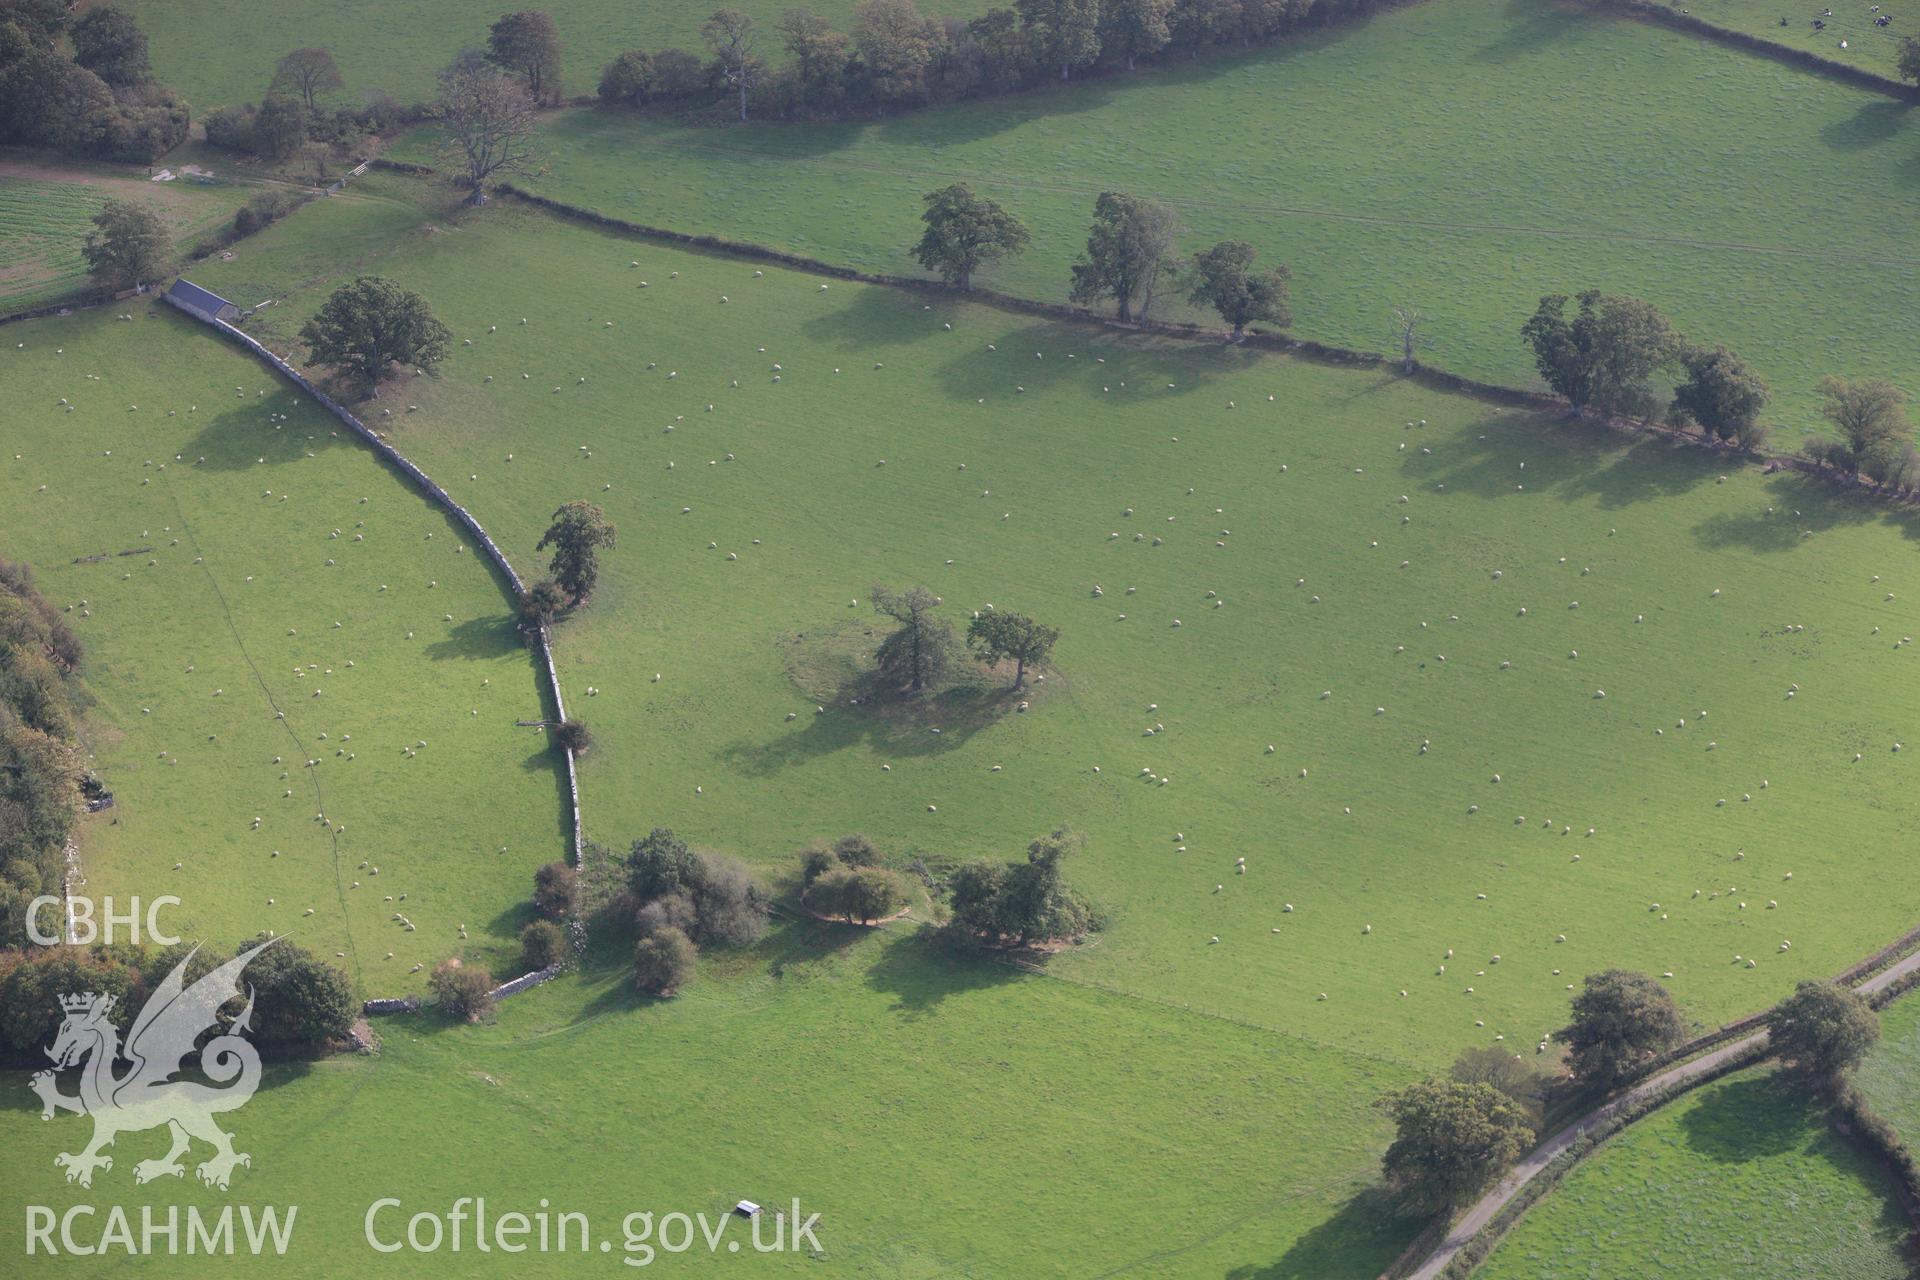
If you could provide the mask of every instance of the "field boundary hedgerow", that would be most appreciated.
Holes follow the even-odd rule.
[[[476,517],[407,457],[291,365],[247,333],[226,322],[202,313],[165,293],[160,297],[184,314],[211,327],[252,354],[306,393],[375,450],[376,454],[407,476],[429,499],[457,519],[505,577],[517,595],[525,591],[524,581]],[[571,862],[577,869],[582,863],[584,843],[577,768],[573,750],[563,747],[572,827]],[[566,720],[564,699],[553,655],[549,628],[542,624],[535,633],[546,685],[559,721]],[[550,979],[560,970],[558,965],[522,975],[493,989],[493,998],[509,996]],[[419,1008],[419,1000],[411,998],[371,998],[362,1004],[365,1013],[410,1011]]]
[[[1043,301],[983,288],[964,289],[928,278],[861,271],[753,243],[715,235],[680,232],[630,221],[529,191],[505,181],[495,190],[561,217],[643,239],[771,264],[820,276],[972,302],[1016,313],[1188,341],[1219,343],[1222,331],[1195,324],[1140,320],[1120,322],[1078,305]],[[1334,367],[1400,370],[1401,376],[1436,390],[1469,396],[1493,404],[1542,412],[1569,412],[1567,401],[1548,393],[1482,381],[1388,355],[1249,329],[1238,344],[1299,357]],[[1785,467],[1880,500],[1920,506],[1920,493],[1896,490],[1861,477],[1847,478],[1800,452],[1770,453],[1727,445],[1651,420],[1612,416],[1582,420],[1624,433],[1646,435],[1773,468]],[[433,174],[431,166],[406,165],[406,173]]]
[[[1912,103],[1920,103],[1920,86],[1910,85],[1866,69],[1706,21],[1651,0],[1585,0],[1594,8],[1615,10],[1637,20],[1660,25],[1699,36],[1861,88]]]
[[[1460,1220],[1468,1229],[1444,1235],[1416,1268],[1407,1270],[1414,1248],[1427,1238],[1426,1231],[1383,1274],[1383,1280],[1466,1280],[1526,1211],[1564,1178],[1570,1168],[1625,1127],[1685,1093],[1769,1056],[1768,1036],[1763,1025],[1744,1038],[1700,1058],[1693,1057],[1703,1049],[1720,1044],[1739,1029],[1763,1023],[1771,1010],[1726,1025],[1678,1047],[1667,1060],[1678,1064],[1645,1072],[1634,1086],[1565,1125],[1531,1152]],[[1861,981],[1858,976],[1885,963],[1890,954],[1920,941],[1919,927],[1840,974],[1834,981],[1848,983],[1871,1001],[1881,1004],[1920,981],[1920,952],[1910,953],[1891,967]],[[1903,1145],[1886,1140],[1891,1128],[1885,1134],[1876,1131],[1866,1137],[1875,1158],[1891,1166],[1904,1211],[1915,1222],[1920,1172],[1913,1172],[1910,1154],[1902,1165]],[[1878,1118],[1862,1105],[1845,1113],[1865,1130]]]

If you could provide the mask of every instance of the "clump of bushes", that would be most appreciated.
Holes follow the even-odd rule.
[[[460,957],[452,957],[436,966],[430,975],[429,988],[443,1009],[451,1015],[466,1021],[478,1021],[490,1015],[494,1006],[492,991],[495,984],[489,972],[480,966],[466,964]]]
[[[232,226],[232,234],[235,239],[243,238],[265,228],[300,207],[305,198],[293,192],[282,190],[269,190],[254,196],[235,214]]]
[[[570,952],[565,931],[553,921],[544,919],[531,922],[523,928],[520,935],[523,969],[528,972],[540,970],[565,962]]]
[[[635,981],[642,989],[666,995],[683,983],[690,972],[697,946],[745,946],[759,940],[767,931],[772,902],[770,892],[745,863],[728,855],[692,849],[670,829],[658,828],[632,845],[626,862],[630,901],[638,904],[632,919],[641,942],[636,950]]]
[[[944,931],[954,940],[971,947],[1025,947],[1074,938],[1102,928],[1105,920],[1089,900],[1065,884],[1060,866],[1066,857],[1084,847],[1084,837],[1065,826],[1031,843],[1025,863],[971,862],[958,867],[950,881],[951,915]]]
[[[580,885],[577,870],[565,862],[557,861],[543,865],[535,873],[534,905],[541,915],[552,921],[562,920],[575,913],[579,904]]]
[[[818,841],[801,852],[804,903],[817,914],[842,917],[865,924],[894,914],[912,901],[904,878],[881,865],[883,856],[871,840],[862,833],[849,833],[829,845]]]
[[[644,992],[663,997],[671,997],[691,978],[696,966],[696,948],[688,936],[680,928],[667,926],[642,936],[636,944],[633,974],[634,987]]]
[[[593,735],[585,722],[568,718],[555,727],[551,738],[559,749],[577,755],[582,754],[590,748],[593,742]]]

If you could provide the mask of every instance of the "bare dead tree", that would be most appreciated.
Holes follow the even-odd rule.
[[[467,203],[478,206],[486,204],[488,181],[510,175],[534,172],[539,162],[533,141],[535,119],[533,103],[524,87],[502,71],[473,59],[461,59],[442,74],[435,110],[447,133],[442,150],[462,166],[472,189]]]
[[[1393,308],[1393,331],[1401,349],[1401,365],[1404,373],[1411,374],[1416,368],[1416,349],[1428,342],[1419,333],[1424,318],[1417,308],[1408,306]]]

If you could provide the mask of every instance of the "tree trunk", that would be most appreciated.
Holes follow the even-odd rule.
[[[971,291],[971,269],[966,269],[961,272],[958,281],[958,287],[964,291]]]
[[[479,207],[484,206],[489,202],[483,181],[478,181],[474,184],[472,192],[465,202],[472,206]]]
[[[1120,295],[1117,300],[1117,319],[1123,323],[1131,322],[1131,299],[1129,295]]]
[[[1061,64],[1060,78],[1062,82],[1068,81],[1070,77],[1070,65],[1064,62]]]
[[[1126,68],[1130,73],[1136,69],[1136,62],[1134,53],[1128,52],[1126,64]]]
[[[1243,341],[1245,335],[1244,324],[1240,323],[1235,323],[1232,330],[1232,341],[1236,343]]]
[[[745,123],[748,119],[748,100],[747,87],[743,80],[740,89],[740,120]]]
[[[1013,688],[1017,691],[1024,687],[1025,674],[1024,659],[1016,658],[1016,679]]]

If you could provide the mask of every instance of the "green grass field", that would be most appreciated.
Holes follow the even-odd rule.
[[[33,565],[49,598],[65,606],[88,649],[91,764],[118,801],[79,829],[87,896],[179,895],[174,932],[223,947],[272,927],[343,963],[364,995],[422,989],[410,970],[461,950],[513,973],[533,867],[566,854],[568,829],[555,759],[538,734],[513,724],[543,714],[532,665],[513,628],[503,588],[457,530],[327,417],[238,351],[159,303],[138,303],[128,323],[101,309],[8,327],[0,358],[13,402],[0,469],[0,547]],[[414,933],[390,919],[397,909],[414,919]]]
[[[1402,382],[1214,347],[1137,340],[792,274],[611,237],[503,203],[479,216],[438,214],[359,264],[424,290],[463,341],[439,378],[412,380],[396,438],[527,558],[552,508],[571,496],[603,502],[622,532],[594,605],[561,629],[562,674],[600,740],[583,767],[590,835],[620,845],[659,823],[776,868],[807,838],[861,827],[900,851],[1010,855],[1063,819],[1092,837],[1077,876],[1114,908],[1117,925],[1097,949],[1054,962],[1067,973],[1432,1066],[1446,1046],[1536,1036],[1564,1016],[1566,983],[1608,963],[1667,973],[1692,1015],[1708,1021],[1766,1006],[1800,978],[1830,974],[1908,926],[1920,905],[1884,876],[1911,803],[1894,743],[1911,732],[1902,681],[1910,525],[1804,482],[1433,393]],[[832,706],[835,658],[874,624],[862,600],[874,579],[933,585],[959,620],[990,601],[1061,625],[1058,671],[1020,715],[1011,697],[960,693],[896,714]],[[274,333],[289,333],[329,280],[263,313]],[[262,236],[254,261],[272,263],[293,230]]]
[[[0,311],[16,311],[71,294],[86,287],[86,268],[81,249],[91,228],[91,220],[109,198],[131,199],[157,209],[182,247],[229,219],[244,201],[247,191],[231,184],[151,183],[138,170],[55,167],[0,158]]]
[[[1901,39],[1920,33],[1913,14],[1896,5],[1846,4],[1831,10],[1827,4],[1768,5],[1746,0],[1665,0],[1669,7],[1714,24],[1898,80],[1897,62]],[[1876,27],[1873,21],[1884,10],[1895,19],[1889,27]],[[1816,17],[1825,23],[1823,30],[1812,27]]]
[[[1516,332],[1542,293],[1594,287],[1644,294],[1687,331],[1742,350],[1773,384],[1785,445],[1817,423],[1814,386],[1825,372],[1882,375],[1920,388],[1920,368],[1907,341],[1920,265],[1905,237],[1920,171],[1920,136],[1901,104],[1662,28],[1512,0],[1433,0],[1291,45],[1013,98],[845,124],[691,128],[611,110],[562,113],[546,129],[550,174],[534,185],[552,196],[646,224],[731,236],[869,270],[910,273],[923,192],[961,178],[1025,218],[1035,238],[1023,259],[981,275],[983,285],[1061,301],[1097,193],[1110,188],[1161,196],[1180,209],[1189,250],[1232,236],[1292,265],[1296,333],[1374,351],[1389,346],[1392,308],[1412,304],[1429,317],[1429,362],[1477,378],[1522,385],[1534,376]]]
[[[1846,1277],[1850,1280],[1892,1279],[1907,1275],[1900,1247],[1906,1228],[1885,1175],[1834,1135],[1817,1108],[1769,1073],[1749,1071],[1703,1087],[1626,1129],[1569,1174],[1563,1184],[1525,1216],[1476,1275],[1486,1280],[1551,1280],[1641,1275],[1706,1280],[1710,1277]]]
[[[1867,1097],[1872,1107],[1891,1122],[1909,1143],[1920,1138],[1920,1001],[1900,998],[1881,1012],[1882,1040],[1856,1071],[1855,1083]]]
[[[495,1213],[540,1202],[590,1215],[596,1237],[620,1242],[620,1220],[630,1211],[722,1213],[741,1197],[820,1212],[824,1268],[808,1256],[661,1256],[660,1269],[865,1277],[1219,1275],[1315,1280],[1376,1274],[1417,1228],[1364,1195],[1385,1123],[1365,1100],[1405,1079],[1404,1069],[1249,1028],[993,965],[948,967],[913,934],[808,926],[783,927],[726,973],[708,971],[673,1002],[635,1001],[619,972],[572,978],[502,1005],[497,1025],[457,1030],[429,1018],[380,1020],[383,1052],[272,1072],[268,1086],[230,1123],[254,1164],[236,1174],[234,1202],[300,1206],[294,1249],[271,1265],[289,1275],[621,1275],[620,1253],[592,1263],[566,1256],[376,1255],[363,1243],[362,1218],[376,1197],[400,1196],[406,1213],[379,1219],[383,1239],[411,1213],[483,1194]],[[124,1136],[123,1158],[87,1192],[62,1184],[51,1155],[84,1140],[85,1121],[40,1122],[33,1097],[14,1074],[0,1075],[0,1138],[14,1157],[0,1171],[11,1203],[193,1203],[214,1209],[228,1198],[188,1182],[134,1188],[127,1170],[161,1135]],[[182,1257],[116,1267],[143,1276],[227,1274],[234,1264]],[[0,1250],[21,1257],[22,1214],[0,1218]],[[89,1269],[85,1262],[34,1260],[35,1274]]]
[[[341,68],[349,100],[378,89],[409,103],[433,97],[437,73],[461,50],[484,47],[488,25],[509,9],[437,0],[400,9],[363,0],[350,0],[299,9],[262,7],[239,0],[128,0],[122,5],[149,36],[155,75],[183,91],[198,111],[263,97],[278,58],[296,47],[327,47]],[[592,94],[603,66],[626,48],[678,46],[705,56],[699,27],[718,6],[650,0],[624,5],[605,0],[558,0],[543,7],[555,18],[564,46],[564,83],[567,94]],[[758,51],[772,63],[786,60],[774,25],[789,6],[782,0],[745,0],[735,5],[762,24]],[[844,31],[849,28],[855,0],[823,0],[806,6]],[[991,7],[986,0],[946,0],[922,9],[964,19]]]

